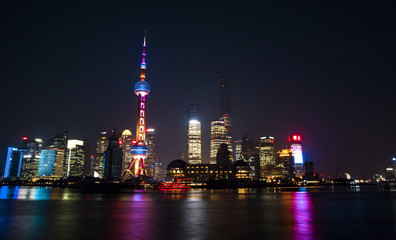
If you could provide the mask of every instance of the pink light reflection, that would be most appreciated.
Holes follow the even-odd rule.
[[[292,212],[293,214],[293,229],[292,231],[293,239],[300,240],[315,239],[313,230],[312,221],[312,206],[309,194],[308,192],[295,192],[293,196]]]

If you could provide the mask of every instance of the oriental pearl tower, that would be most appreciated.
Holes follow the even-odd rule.
[[[134,91],[138,98],[137,126],[136,131],[136,141],[133,141],[133,144],[131,148],[131,155],[133,160],[129,166],[125,171],[122,177],[123,179],[127,178],[129,173],[135,177],[139,177],[141,175],[146,175],[145,171],[144,160],[147,158],[149,149],[146,145],[146,96],[148,96],[150,92],[150,86],[145,80],[145,76],[146,64],[145,60],[146,54],[145,55],[146,41],[146,31],[144,35],[142,59],[141,68],[140,81],[137,82],[134,87]]]

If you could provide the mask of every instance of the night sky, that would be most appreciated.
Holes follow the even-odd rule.
[[[395,76],[396,32],[395,9],[391,1],[260,1],[219,1],[208,3],[200,1],[185,1],[169,3],[161,1],[3,1],[0,4],[1,32],[0,39],[1,119],[0,158],[4,163],[7,146],[18,146],[23,135],[46,139],[60,131],[68,130],[70,138],[82,139],[86,135],[93,147],[100,129],[115,128],[119,132],[128,127],[135,134],[137,107],[137,98],[131,89],[139,79],[143,34],[147,28],[147,80],[152,90],[148,98],[147,124],[157,130],[156,142],[161,161],[165,164],[177,158],[177,152],[186,152],[187,118],[186,107],[187,103],[200,103],[202,130],[203,160],[209,162],[210,122],[220,117],[220,76],[224,75],[230,82],[233,140],[238,140],[245,133],[254,140],[267,133],[275,136],[277,149],[284,148],[288,134],[298,132],[303,135],[303,149],[305,160],[313,161],[315,170],[326,175],[347,172],[355,176],[368,176],[376,172],[384,173],[385,167],[391,163],[391,157],[396,155],[396,121]]]

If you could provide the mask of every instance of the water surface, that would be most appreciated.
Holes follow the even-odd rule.
[[[359,189],[344,189],[329,191],[321,189],[294,189],[290,190],[268,189],[204,190],[194,190],[183,193],[163,193],[159,191],[133,190],[129,193],[110,194],[106,193],[86,193],[73,189],[46,188],[40,187],[12,187],[2,186],[0,190],[0,239],[241,239],[381,239],[379,238],[396,239],[396,191],[363,191]]]

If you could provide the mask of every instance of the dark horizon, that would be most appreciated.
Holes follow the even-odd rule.
[[[116,127],[118,134],[128,127],[135,136],[137,100],[132,88],[139,79],[143,34],[147,28],[147,80],[152,90],[148,97],[147,126],[157,129],[156,144],[164,165],[177,158],[177,152],[187,152],[187,125],[186,106],[190,103],[200,103],[203,160],[209,163],[210,122],[220,117],[220,79],[223,74],[230,84],[233,142],[246,134],[255,140],[264,135],[274,135],[277,149],[285,147],[287,135],[297,132],[302,134],[304,159],[313,162],[315,171],[327,175],[347,172],[354,176],[368,177],[377,172],[384,173],[396,151],[396,130],[393,118],[396,103],[394,95],[395,83],[396,23],[391,2],[342,2],[292,1],[263,3],[219,1],[215,3],[170,3],[151,1],[137,3],[127,2],[27,2],[0,2],[2,36],[0,40],[2,48],[0,76],[2,80],[1,108],[3,112],[2,136],[0,140],[0,163],[4,166],[7,147],[18,145],[25,135],[45,140],[61,131],[68,131],[70,138],[82,139],[86,135],[93,148],[100,129]]]

